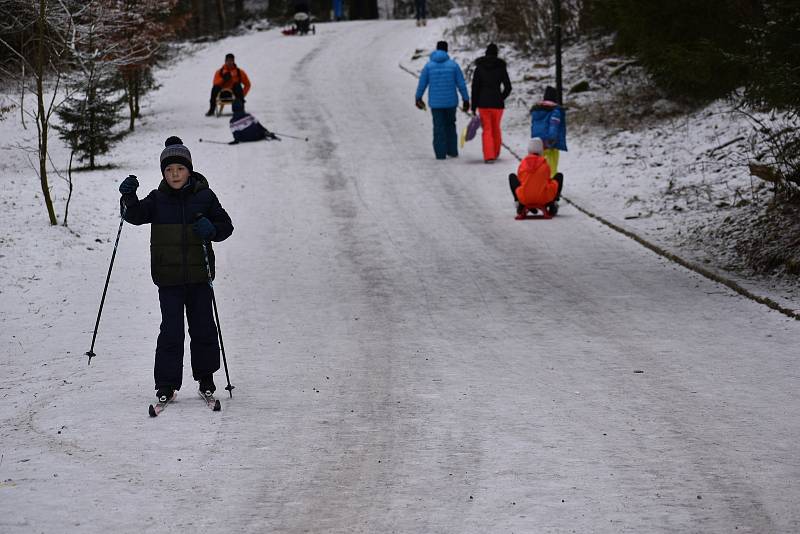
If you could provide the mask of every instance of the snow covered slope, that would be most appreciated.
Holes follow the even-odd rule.
[[[163,87],[152,97],[146,122],[113,152],[114,170],[78,174],[68,230],[48,227],[23,151],[7,147],[31,136],[8,119],[0,124],[4,141],[0,227],[0,323],[3,327],[0,393],[0,531],[7,532],[422,532],[792,532],[798,529],[800,414],[796,358],[799,324],[661,258],[569,207],[551,221],[515,221],[506,177],[517,165],[509,156],[493,166],[483,165],[478,142],[469,143],[459,159],[433,160],[430,116],[413,108],[415,81],[397,64],[440,37],[434,23],[421,30],[410,21],[319,24],[316,37],[284,37],[274,30],[216,42],[161,73]],[[177,400],[156,420],[146,416],[152,399],[152,357],[159,320],[157,294],[149,275],[148,228],[125,225],[91,367],[85,360],[118,220],[118,182],[132,172],[146,190],[158,185],[158,156],[167,135],[180,135],[237,226],[232,237],[217,247],[218,276],[215,286],[235,395],[215,414],[195,398],[189,368]],[[197,142],[199,138],[228,141],[227,120],[203,117],[212,73],[230,50],[254,82],[247,108],[272,130],[311,138],[230,146]]]

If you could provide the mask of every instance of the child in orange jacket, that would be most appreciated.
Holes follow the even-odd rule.
[[[244,104],[245,98],[251,87],[251,83],[245,71],[237,66],[235,62],[235,57],[231,52],[225,55],[225,62],[223,66],[215,72],[213,80],[213,86],[211,92],[209,106],[206,116],[210,116],[214,115],[217,97],[222,91],[228,91],[232,92],[237,100]]]
[[[516,203],[518,216],[524,216],[528,209],[534,213],[536,209],[530,209],[529,206],[547,206],[552,216],[558,208],[556,201],[559,200],[563,183],[563,177],[559,172],[551,179],[550,174],[550,168],[543,155],[543,141],[536,136],[529,141],[528,154],[520,163],[517,174],[509,174],[509,184]]]

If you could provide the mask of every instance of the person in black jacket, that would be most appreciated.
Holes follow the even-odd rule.
[[[210,241],[224,241],[234,232],[232,222],[203,175],[193,170],[190,151],[179,138],[174,136],[167,139],[160,157],[162,179],[158,187],[141,200],[135,195],[139,184],[135,175],[128,176],[119,187],[121,208],[124,220],[135,225],[151,223],[151,276],[158,289],[162,320],[156,348],[154,372],[156,394],[162,403],[171,398],[182,385],[184,340],[184,307],[191,339],[191,365],[194,379],[198,381],[201,393],[214,392],[213,373],[220,369],[220,353],[212,306],[212,292],[209,276],[213,279],[215,272],[214,256]]]
[[[251,114],[245,112],[240,102],[236,101],[232,105],[233,111],[233,115],[229,122],[230,129],[234,139],[230,144],[237,144],[241,142],[251,142],[265,140],[280,140],[277,136],[266,128]]]
[[[501,128],[500,126],[504,109],[504,101],[510,94],[512,89],[505,62],[498,58],[498,48],[493,42],[487,48],[484,56],[477,59],[472,81],[472,110],[480,115],[482,130],[482,142],[484,161],[489,164],[498,158],[502,142]]]

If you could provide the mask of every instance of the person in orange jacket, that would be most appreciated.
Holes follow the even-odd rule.
[[[217,97],[222,90],[227,90],[232,92],[238,100],[244,104],[245,100],[244,98],[250,90],[251,83],[245,71],[236,65],[234,56],[231,52],[225,55],[225,63],[219,70],[215,71],[211,93],[209,109],[205,116],[213,116],[215,110]]]
[[[520,163],[517,174],[509,174],[509,183],[512,193],[517,204],[517,217],[524,217],[526,211],[537,212],[530,206],[546,206],[551,215],[555,215],[558,209],[557,200],[559,200],[563,184],[563,175],[558,173],[551,179],[550,174],[550,168],[543,155],[543,141],[536,136],[529,141],[528,154]]]

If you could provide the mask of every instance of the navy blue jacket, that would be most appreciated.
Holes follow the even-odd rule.
[[[269,132],[254,116],[248,113],[239,113],[235,112],[229,123],[231,132],[235,140],[239,142],[247,142],[264,140]]]
[[[135,225],[151,223],[151,275],[154,283],[160,287],[205,282],[209,281],[201,239],[191,230],[197,214],[201,214],[210,220],[216,231],[212,241],[223,241],[233,233],[233,226],[230,218],[209,186],[205,177],[193,171],[186,185],[181,190],[175,190],[163,179],[156,190],[152,191],[140,201],[134,193],[123,195],[120,200],[124,215],[124,220]],[[209,242],[207,248],[209,265],[213,279],[215,272],[214,252]]]

